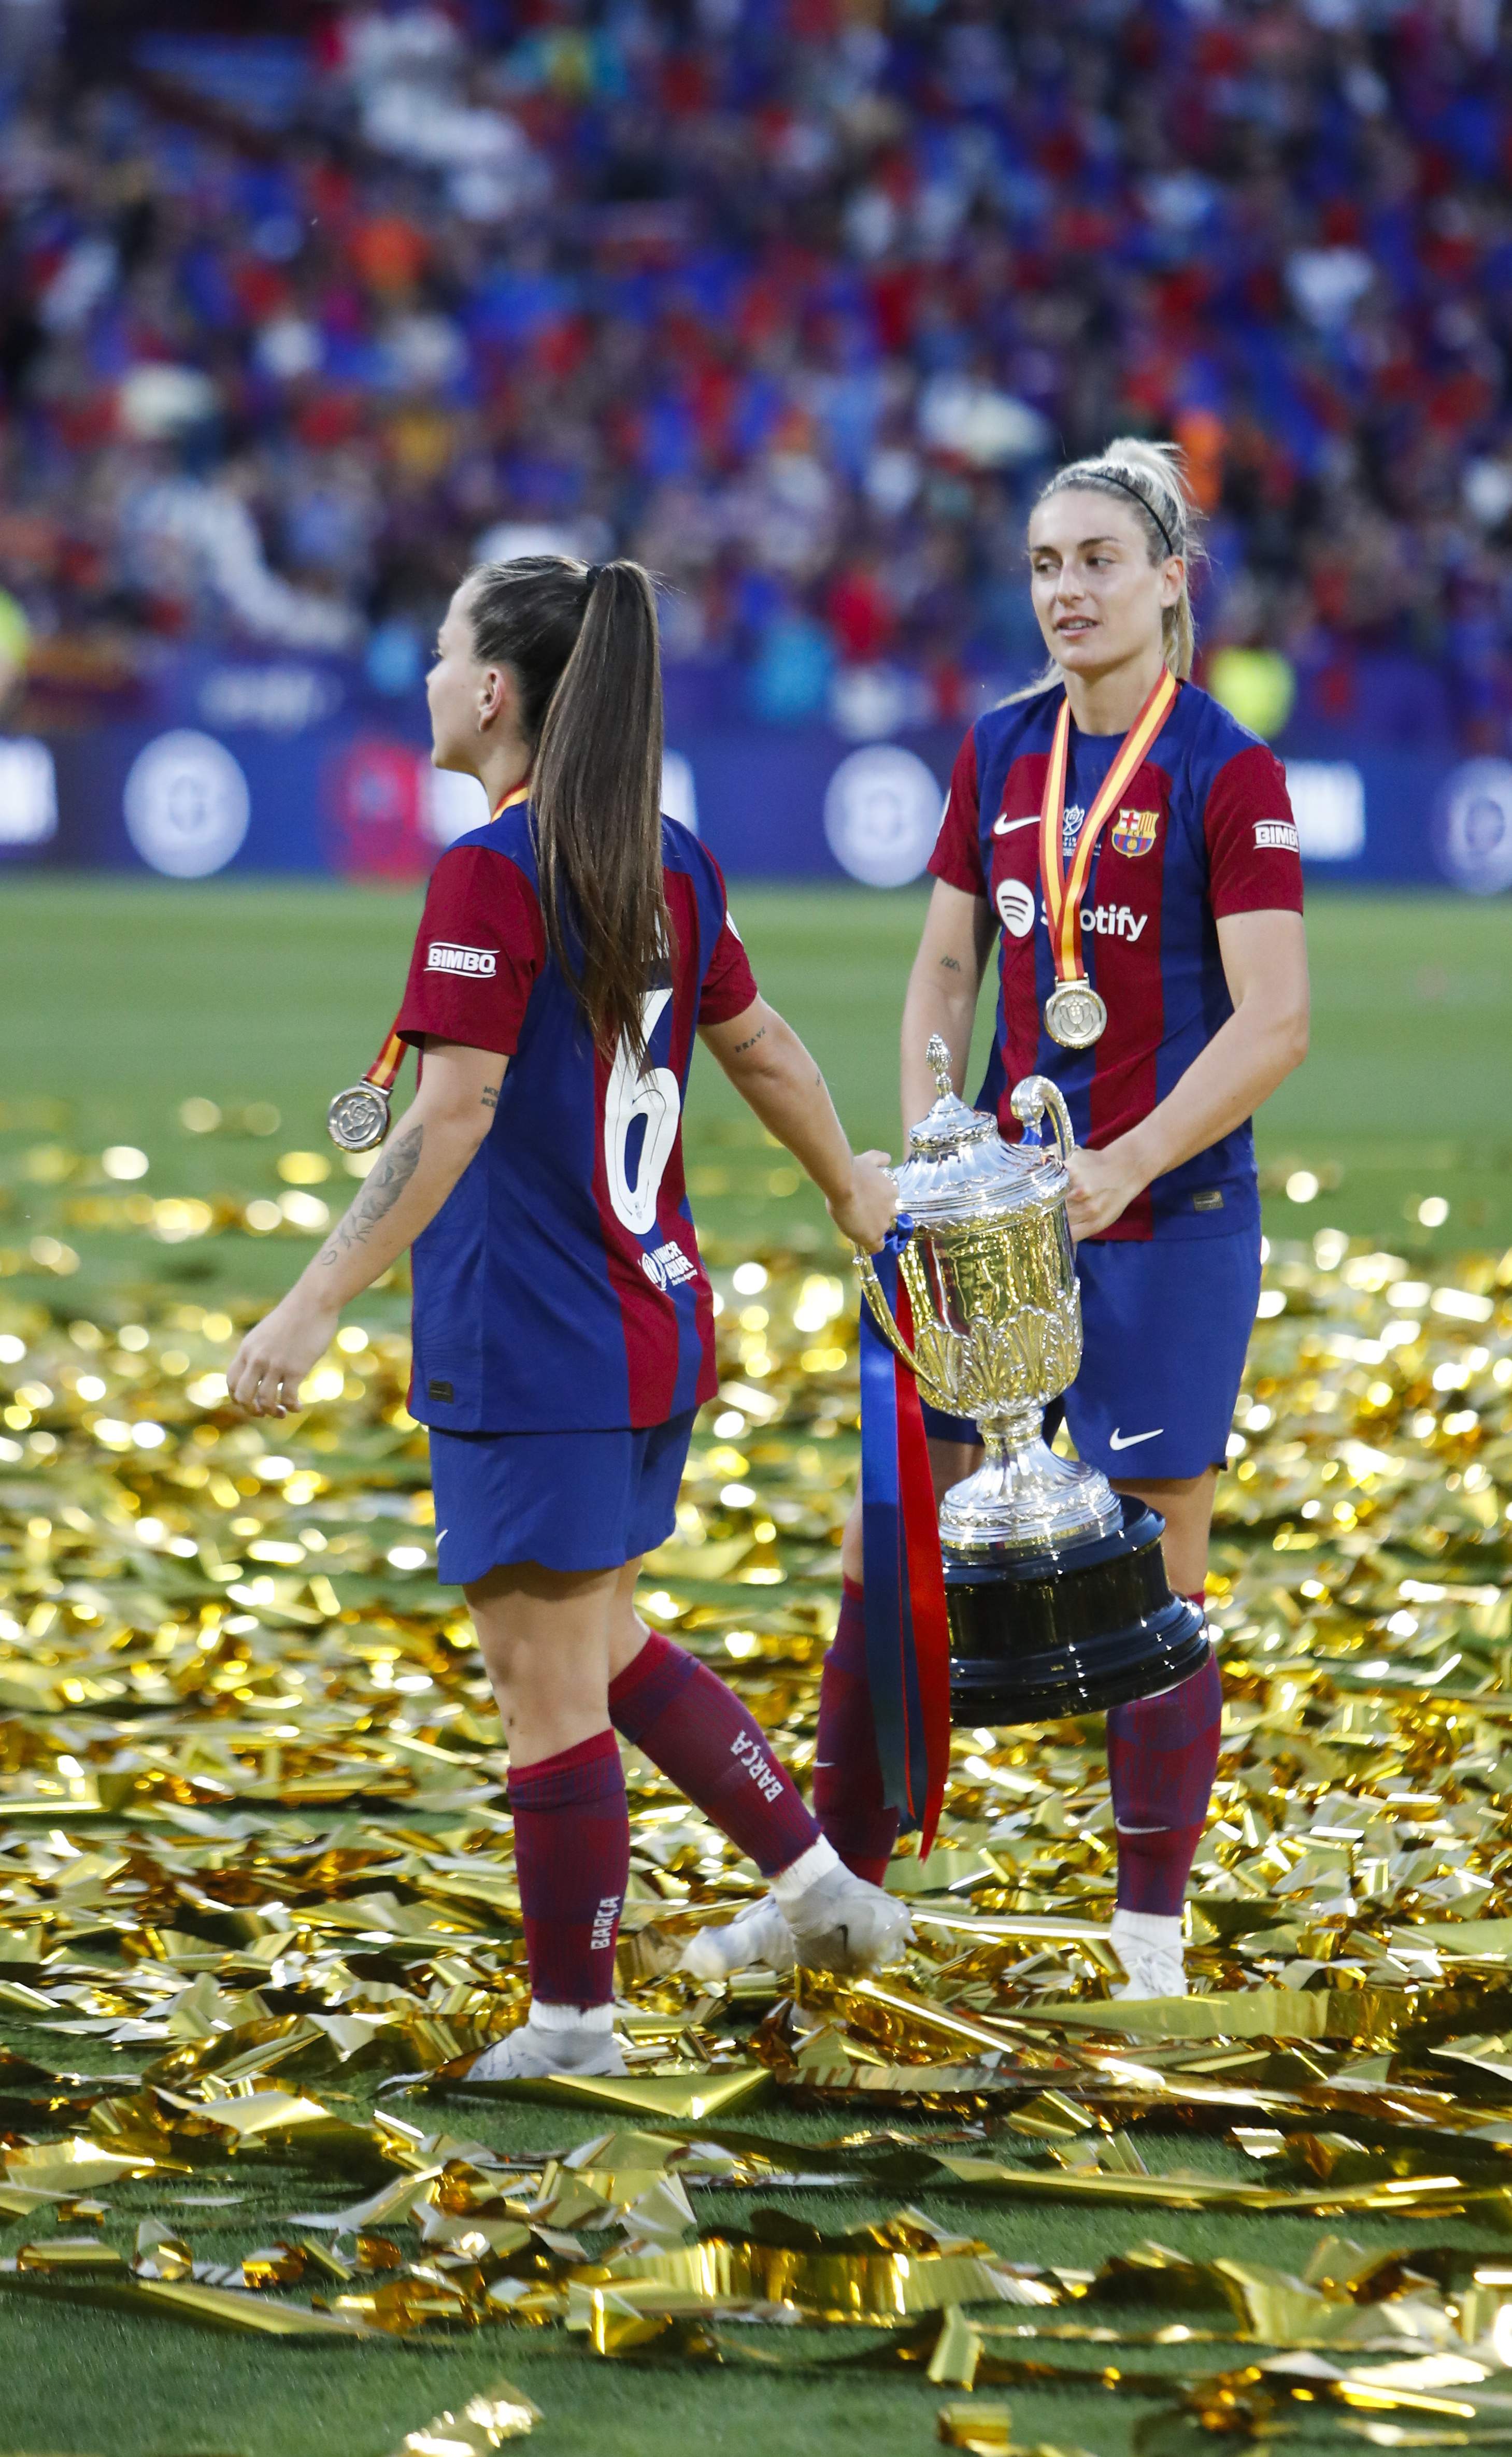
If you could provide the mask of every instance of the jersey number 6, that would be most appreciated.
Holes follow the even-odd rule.
[[[655,1067],[639,1076],[623,1037],[617,1047],[607,1088],[604,1122],[605,1157],[610,1199],[616,1217],[633,1235],[643,1236],[654,1226],[660,1183],[677,1137],[680,1101],[678,1079],[669,1067]],[[643,1029],[647,1044],[673,994],[670,985],[648,994],[642,1007]],[[629,1142],[637,1119],[645,1123],[633,1185],[630,1176]]]

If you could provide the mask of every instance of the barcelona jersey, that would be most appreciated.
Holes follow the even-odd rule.
[[[643,1011],[649,1056],[638,1072],[625,1048],[596,1049],[570,982],[547,948],[528,803],[520,800],[445,852],[431,878],[397,1028],[407,1041],[434,1038],[500,1053],[509,1059],[490,1130],[434,1220],[415,1241],[412,1413],[426,1425],[453,1432],[542,1432],[657,1426],[699,1404],[715,1391],[712,1293],[698,1252],[684,1180],[681,1112],[696,1028],[739,1015],[758,995],[715,860],[685,828],[662,821],[664,878],[673,936],[663,979],[648,987]]]
[[[935,876],[990,904],[1001,933],[1000,985],[992,1056],[978,1105],[996,1113],[1007,1140],[1022,1134],[1008,1105],[1013,1086],[1030,1072],[1051,1077],[1066,1098],[1079,1143],[1102,1148],[1149,1117],[1232,1013],[1215,929],[1218,919],[1253,910],[1302,910],[1302,878],[1297,835],[1280,762],[1208,694],[1189,683],[1101,832],[1081,911],[1084,970],[1108,1009],[1105,1035],[1087,1050],[1064,1049],[1045,1030],[1044,1006],[1056,981],[1039,872],[1040,808],[1062,691],[1058,685],[984,714],[962,744],[931,867]],[[1253,1132],[1248,1121],[1149,1187],[1104,1234],[1112,1241],[1214,1236],[1258,1226]],[[1084,735],[1071,726],[1062,851],[1068,864],[1079,828],[1116,755],[1122,737]]]

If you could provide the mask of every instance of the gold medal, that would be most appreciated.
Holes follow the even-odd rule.
[[[1040,822],[1040,871],[1057,982],[1044,1009],[1046,1029],[1060,1045],[1076,1050],[1099,1041],[1108,1023],[1107,1005],[1087,980],[1082,947],[1082,903],[1101,829],[1147,755],[1174,705],[1179,688],[1175,675],[1166,668],[1119,749],[1082,827],[1067,872],[1063,841],[1070,719],[1069,702],[1062,695],[1046,771]]]
[[[400,1037],[397,1019],[377,1060],[361,1080],[337,1095],[327,1108],[327,1130],[333,1142],[342,1150],[355,1153],[373,1149],[383,1142],[390,1125],[390,1095],[404,1063],[407,1043]],[[489,815],[496,821],[506,810],[528,799],[529,785],[527,779],[506,795]]]
[[[390,1121],[389,1095],[365,1080],[339,1093],[328,1105],[327,1128],[332,1141],[344,1151],[359,1152],[378,1146],[387,1134]]]
[[[1104,1001],[1086,980],[1060,981],[1046,1002],[1044,1013],[1046,1031],[1060,1045],[1073,1050],[1091,1046],[1101,1038],[1107,1026],[1108,1011]]]
[[[341,1092],[331,1101],[327,1113],[327,1130],[333,1142],[343,1150],[354,1153],[372,1149],[383,1143],[390,1125],[390,1094],[404,1061],[406,1045],[395,1028],[390,1033],[378,1059],[360,1082]]]

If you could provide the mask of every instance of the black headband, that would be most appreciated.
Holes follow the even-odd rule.
[[[1170,555],[1178,553],[1166,524],[1140,488],[1109,467],[1100,466],[1090,473],[1099,481],[1113,484],[1129,494],[1149,515],[1157,526]]]

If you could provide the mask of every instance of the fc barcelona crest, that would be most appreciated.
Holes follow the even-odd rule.
[[[1159,818],[1159,812],[1121,809],[1111,832],[1111,845],[1120,854],[1129,857],[1137,857],[1148,853],[1154,843]]]

